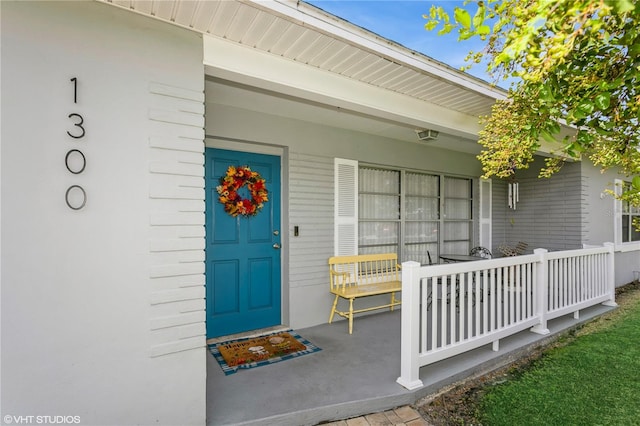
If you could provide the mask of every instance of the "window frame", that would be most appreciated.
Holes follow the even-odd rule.
[[[397,172],[399,181],[399,192],[394,194],[388,193],[379,193],[368,191],[361,191],[359,186],[357,191],[359,203],[362,195],[374,195],[394,196],[398,198],[398,217],[394,219],[388,219],[362,218],[363,209],[359,208],[359,214],[357,218],[360,238],[362,223],[381,223],[386,222],[395,223],[397,228],[397,241],[393,243],[387,243],[364,245],[358,241],[358,253],[363,253],[367,248],[380,247],[390,247],[397,248],[398,257],[400,261],[405,261],[410,252],[407,247],[413,245],[436,245],[436,251],[429,250],[432,260],[436,263],[446,243],[453,243],[450,239],[445,240],[445,225],[455,223],[468,223],[468,238],[457,242],[466,242],[468,246],[467,251],[474,245],[477,222],[476,201],[477,194],[476,183],[476,178],[467,176],[388,166],[366,163],[358,163],[358,173],[359,177],[362,169],[368,169]],[[438,210],[436,219],[413,219],[407,218],[406,206],[408,197],[420,197],[419,194],[407,194],[407,177],[408,173],[424,175],[437,178],[438,184],[437,194],[433,196],[426,195],[421,198],[436,200]],[[406,228],[409,223],[435,223],[437,235],[436,241],[408,241]],[[460,218],[447,219],[444,213],[447,200],[457,200],[466,200],[469,205],[469,219]],[[459,179],[466,180],[469,187],[469,197],[447,197],[445,188],[447,179]],[[422,263],[427,263],[425,258]]]
[[[637,212],[629,213],[625,213],[624,204],[618,197],[622,194],[624,185],[630,185],[630,183],[621,179],[615,179],[615,185],[614,189],[615,193],[614,202],[614,239],[616,248],[622,251],[635,250],[640,249],[640,239],[634,240],[624,241],[623,230],[624,216],[628,217],[629,224],[627,224],[629,233],[633,224],[632,222],[634,217],[640,217],[640,208]],[[632,238],[630,234],[628,238]]]

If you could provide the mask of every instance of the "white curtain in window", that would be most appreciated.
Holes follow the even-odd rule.
[[[479,239],[480,246],[485,247],[493,251],[492,244],[492,181],[489,179],[480,179],[479,182]]]
[[[360,167],[358,174],[358,253],[372,253],[397,252],[402,261],[413,260],[426,265],[429,261],[429,253],[433,262],[437,262],[440,252],[451,253],[467,253],[472,239],[472,194],[471,179],[450,177],[416,172]]]
[[[444,218],[445,222],[443,230],[443,245],[442,250],[446,253],[457,253],[461,254],[466,253],[470,250],[472,209],[471,190],[471,179],[460,178],[444,177]]]
[[[405,212],[403,260],[409,260],[416,261],[422,264],[429,264],[429,254],[432,261],[437,262],[438,256],[438,238],[440,202],[440,176],[421,173],[406,172],[405,177],[404,199]]]
[[[400,204],[400,173],[396,171],[365,168],[359,168],[359,175],[359,244],[361,253],[397,252],[397,247],[399,235]]]
[[[406,172],[406,184],[405,193],[410,196],[438,197],[439,193],[439,177],[437,176],[418,173]]]
[[[366,168],[359,168],[359,192],[395,194],[399,194],[400,190],[400,186],[399,171],[385,170]]]

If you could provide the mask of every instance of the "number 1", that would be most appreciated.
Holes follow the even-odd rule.
[[[74,103],[77,103],[77,78],[75,77],[73,78],[71,78],[70,81],[73,82],[74,86]]]

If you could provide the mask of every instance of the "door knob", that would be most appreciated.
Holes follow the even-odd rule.
[[[281,247],[279,243],[274,243],[273,246],[274,249],[280,249]]]

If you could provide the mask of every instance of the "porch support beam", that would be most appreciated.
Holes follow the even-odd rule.
[[[412,390],[423,387],[423,383],[419,376],[419,370],[420,366],[418,358],[420,351],[420,279],[420,266],[419,262],[409,261],[402,263],[402,279],[401,340],[401,373],[396,382],[407,389]]]
[[[609,300],[603,302],[603,305],[613,307],[617,307],[618,305],[615,300],[615,244],[611,242],[605,242],[604,245],[608,250],[609,252],[607,256],[607,287],[609,296]]]
[[[534,250],[534,253],[540,258],[535,266],[536,270],[534,285],[535,285],[535,295],[536,301],[534,310],[539,320],[539,324],[531,328],[531,331],[538,334],[546,335],[550,333],[547,324],[548,300],[548,265],[546,256],[548,252],[548,249],[539,248]]]

